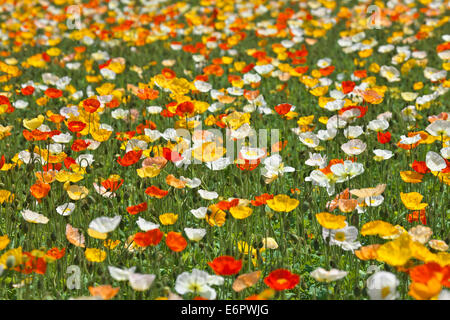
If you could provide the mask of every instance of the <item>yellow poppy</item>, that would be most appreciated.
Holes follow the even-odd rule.
[[[252,214],[253,210],[254,209],[244,206],[237,206],[230,208],[230,210],[229,210],[232,216],[236,219],[244,219],[248,217]]]
[[[178,215],[173,213],[164,213],[166,214],[161,214],[159,217],[160,222],[164,225],[171,225],[175,224],[178,219]]]
[[[423,197],[420,193],[416,192],[404,193],[400,192],[401,199],[406,208],[410,210],[421,210],[427,207],[429,205],[426,203],[421,203]]]
[[[370,235],[377,235],[382,237],[387,236],[391,236],[396,234],[399,233],[398,229],[394,226],[389,223],[379,220],[375,220],[377,221],[372,221],[367,223],[362,226],[361,231],[361,235],[365,236]]]
[[[327,229],[341,229],[345,227],[346,225],[346,216],[340,215],[334,215],[327,212],[322,212],[315,215],[318,221],[321,226]]]
[[[273,198],[274,199],[267,200],[267,205],[273,210],[279,212],[289,212],[295,209],[299,205],[299,201],[290,197],[286,195],[278,195]]]
[[[99,249],[93,248],[87,248],[85,252],[85,255],[88,261],[95,262],[101,262],[105,260],[107,255],[105,251]]]

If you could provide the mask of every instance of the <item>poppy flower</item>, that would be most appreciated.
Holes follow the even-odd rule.
[[[175,162],[179,161],[183,159],[181,155],[179,153],[168,148],[163,148],[163,156],[166,160],[170,161]]]
[[[287,103],[282,103],[284,104],[280,104],[274,107],[276,112],[280,115],[284,115],[288,113],[292,107],[292,105]]]
[[[239,159],[237,162],[236,166],[241,170],[246,171],[251,171],[255,169],[259,166],[260,162],[260,159],[254,160],[249,160]]]
[[[6,162],[5,157],[3,154],[0,159],[0,169],[4,166],[5,162]]]
[[[147,210],[148,207],[147,202],[144,202],[137,205],[127,207],[127,212],[132,215],[135,215],[146,210]]]
[[[153,229],[146,232],[140,232],[136,233],[133,240],[138,246],[145,247],[152,245],[158,245],[162,239],[164,234],[158,229]]]
[[[366,113],[368,109],[367,107],[357,106],[347,106],[349,107],[345,107],[341,108],[338,112],[340,116],[341,115],[346,111],[354,109],[358,109],[360,111],[360,115],[356,118],[363,118]]]
[[[145,193],[152,197],[154,197],[160,199],[166,196],[169,192],[169,191],[164,190],[157,188],[159,187],[153,186],[149,186],[145,191]]]
[[[27,86],[21,89],[21,91],[22,95],[29,96],[27,95],[32,95],[34,93],[35,89],[33,86]]]
[[[71,150],[78,152],[86,150],[87,148],[90,144],[90,142],[85,142],[87,141],[79,139],[77,140],[76,140],[72,143]]]
[[[176,75],[174,71],[168,68],[163,68],[161,72],[162,75],[167,79],[172,79],[176,77]]]
[[[170,231],[167,235],[166,240],[166,244],[172,251],[176,252],[180,252],[184,250],[187,246],[187,242],[185,238],[181,235],[181,233]]]
[[[77,164],[75,160],[76,159],[74,159],[71,157],[66,157],[64,160],[64,164],[67,169],[70,169],[70,166],[74,164]]]
[[[352,92],[355,86],[356,86],[355,82],[351,81],[343,81],[342,84],[342,89],[344,94],[346,94]]]
[[[138,89],[137,94],[138,97],[142,100],[153,100],[159,97],[159,91],[153,89],[147,88],[143,88],[145,89]]]
[[[326,77],[327,76],[334,72],[335,68],[334,66],[327,66],[329,67],[322,68],[319,70],[322,76]]]
[[[49,88],[45,90],[44,93],[47,97],[52,98],[52,99],[61,97],[63,93],[62,90],[61,90],[54,88]]]
[[[68,124],[68,129],[72,132],[79,132],[83,131],[86,127],[87,126],[86,123],[79,121],[69,121]]]
[[[386,143],[390,142],[391,138],[391,135],[389,131],[388,131],[384,133],[380,132],[377,133],[377,137],[378,141],[382,144],[386,144]]]
[[[271,272],[264,280],[265,284],[271,288],[278,291],[292,289],[299,283],[300,279],[299,275],[293,274],[289,270],[283,269],[278,269]]]
[[[239,199],[234,199],[230,201],[219,201],[221,202],[217,203],[217,207],[222,210],[230,210],[230,208],[237,206],[239,203]]]
[[[138,162],[142,156],[143,150],[136,151],[132,150],[126,153],[122,159],[119,155],[117,162],[118,163],[122,166],[127,167],[125,166],[130,166]]]
[[[423,210],[415,211],[412,212],[412,214],[408,214],[408,218],[407,218],[409,223],[420,221],[423,225],[425,225],[427,224],[426,215],[426,211],[424,208]]]
[[[34,197],[40,202],[41,200],[47,196],[51,188],[50,184],[44,183],[40,181],[37,181],[35,184],[30,187],[30,191],[33,196]]]
[[[123,183],[124,181],[124,179],[116,178],[109,178],[105,180],[100,184],[105,188],[105,189],[111,192],[114,192],[118,190]]]
[[[242,260],[236,260],[234,257],[230,256],[222,256],[215,258],[212,262],[208,262],[208,264],[214,271],[217,275],[232,275],[236,274],[241,270],[242,266]]]
[[[90,98],[83,101],[83,107],[85,111],[89,113],[93,113],[97,111],[97,110],[100,106],[100,102],[96,99],[94,99]]]
[[[62,258],[65,254],[65,248],[59,249],[56,247],[53,248],[48,250],[46,254],[46,257],[51,257],[49,258],[55,259],[57,260]]]
[[[180,117],[184,117],[194,112],[194,104],[190,101],[186,101],[179,104],[178,105],[176,109],[176,114],[180,116]]]
[[[420,161],[414,160],[414,161],[411,166],[412,166],[412,169],[417,172],[423,174],[425,174],[431,171],[429,169],[427,166],[425,161]]]

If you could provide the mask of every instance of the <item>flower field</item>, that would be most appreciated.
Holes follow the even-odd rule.
[[[0,299],[229,300],[450,300],[449,206],[450,160],[449,78],[450,62],[450,0],[333,1],[227,0],[172,1],[168,0],[18,0],[0,0]]]

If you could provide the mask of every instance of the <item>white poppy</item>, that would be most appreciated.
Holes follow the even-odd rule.
[[[136,270],[136,267],[132,267],[128,269],[121,269],[116,267],[110,266],[108,266],[109,274],[110,272],[111,277],[117,281],[125,281],[129,280],[129,276]]]
[[[206,234],[206,229],[198,228],[184,228],[184,230],[189,240],[194,241],[200,241]]]
[[[64,216],[68,216],[72,214],[76,207],[74,203],[69,203],[71,202],[67,203],[66,203],[57,207],[56,210],[60,215]]]
[[[375,273],[367,279],[367,292],[371,300],[395,300],[399,296],[396,290],[397,286],[400,284],[394,273],[384,271],[380,271]]]
[[[358,155],[365,151],[367,146],[364,142],[358,139],[353,139],[348,141],[348,142],[341,145],[341,150],[345,152],[348,155]]]
[[[355,162],[353,162],[349,160],[345,160],[343,164],[342,163],[338,163],[331,166],[330,169],[337,179],[336,180],[337,183],[344,182],[357,176],[363,173],[364,169],[363,164]]]
[[[34,223],[47,224],[49,220],[48,218],[43,215],[33,211],[26,209],[25,209],[21,211],[21,214],[26,221],[29,222]]]
[[[132,290],[141,291],[145,291],[149,289],[153,282],[156,277],[155,275],[151,274],[147,274],[131,273],[129,276],[129,280],[130,286],[134,289]]]
[[[201,189],[197,191],[198,192],[202,198],[208,200],[212,200],[218,198],[218,193],[213,191],[209,191]]]
[[[337,269],[332,269],[328,271],[320,267],[310,273],[311,277],[312,277],[318,281],[323,282],[329,282],[338,280],[344,278],[348,273],[349,272],[339,270]]]
[[[161,226],[160,225],[146,220],[141,217],[139,217],[136,223],[140,229],[141,230],[145,232],[150,230],[157,229]]]
[[[101,233],[108,233],[114,231],[120,223],[122,217],[118,215],[112,218],[103,216],[95,219],[90,222],[89,227],[89,228]]]
[[[446,161],[437,153],[432,151],[428,151],[426,155],[426,164],[428,168],[432,171],[441,171],[447,167]]]
[[[198,219],[204,219],[206,215],[208,208],[206,207],[201,207],[197,209],[191,209],[190,212]]]

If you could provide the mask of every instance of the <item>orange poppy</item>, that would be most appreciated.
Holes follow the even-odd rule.
[[[293,274],[289,270],[283,269],[278,269],[271,272],[263,281],[271,288],[278,291],[292,289],[299,283],[300,279],[299,275]]]
[[[62,248],[61,250],[56,247],[53,248],[48,250],[46,254],[46,256],[57,260],[62,258],[65,254],[65,248]]]
[[[232,275],[236,274],[241,270],[242,266],[242,260],[236,260],[234,257],[230,256],[222,256],[215,258],[212,262],[208,262],[208,264],[214,271],[217,275]]]
[[[183,181],[176,178],[171,174],[166,177],[166,183],[171,186],[178,189],[182,189],[186,186],[186,182]]]
[[[167,79],[172,79],[176,77],[176,75],[174,71],[168,68],[163,68],[161,72],[162,75]]]
[[[160,199],[166,197],[169,192],[170,191],[162,190],[155,186],[149,186],[145,191],[145,193],[152,197],[154,197]]]
[[[143,88],[145,89],[138,89],[137,92],[137,96],[142,100],[153,100],[159,97],[159,91],[153,89],[147,88]]]
[[[109,178],[109,179],[104,180],[101,184],[104,188],[111,192],[114,192],[118,190],[123,183],[124,181],[124,179],[113,179]]]
[[[35,89],[34,87],[29,85],[30,86],[27,86],[21,89],[21,91],[22,95],[28,96],[26,95],[32,95],[34,93]]]
[[[50,184],[45,183],[40,181],[37,181],[35,184],[30,187],[30,191],[33,196],[34,197],[40,202],[41,200],[47,196],[51,188]]]
[[[377,254],[377,249],[382,245],[378,244],[372,244],[374,245],[369,245],[361,247],[360,248],[359,250],[355,250],[355,255],[361,260],[372,260],[377,259],[378,255]]]
[[[234,199],[230,201],[219,201],[221,202],[217,203],[217,207],[222,210],[228,210],[233,207],[237,206],[239,203],[239,199]]]
[[[167,235],[166,240],[166,244],[172,251],[176,252],[180,252],[184,250],[187,246],[187,242],[185,238],[181,235],[181,233],[170,231]]]
[[[265,193],[259,196],[255,196],[255,200],[251,200],[251,204],[254,206],[261,206],[266,204],[266,201],[274,198],[274,195],[270,195],[270,194]]]
[[[87,148],[90,144],[90,142],[86,142],[85,140],[78,139],[74,141],[71,146],[71,150],[78,152],[86,150]]]
[[[95,99],[90,98],[83,101],[83,107],[85,111],[89,113],[93,113],[97,111],[97,110],[100,106],[100,102],[96,99]]]
[[[138,246],[145,247],[152,245],[158,245],[162,239],[162,238],[164,234],[158,229],[153,229],[146,232],[140,232],[136,233],[133,240]]]
[[[86,123],[79,121],[70,121],[67,123],[68,129],[72,132],[79,132],[83,131],[86,127],[87,126]]]
[[[125,154],[123,158],[122,158],[119,156],[117,160],[117,164],[118,163],[122,166],[127,167],[125,166],[130,166],[138,162],[142,156],[143,150],[136,151],[132,150],[131,150]]]
[[[47,97],[52,98],[57,98],[61,97],[63,93],[62,90],[61,90],[54,88],[47,88],[44,93]]]
[[[89,286],[89,292],[90,292],[92,296],[100,296],[103,300],[108,300],[116,296],[120,288],[119,287],[115,288],[114,288],[110,285],[100,285],[102,286],[97,286],[95,287]]]
[[[127,207],[127,212],[132,215],[135,215],[146,210],[147,210],[148,207],[147,202],[144,202],[137,205]]]

